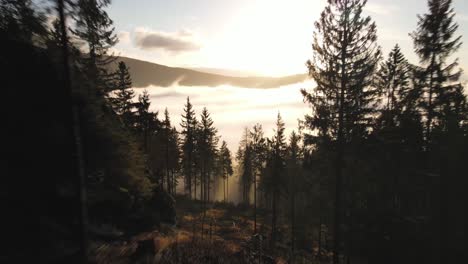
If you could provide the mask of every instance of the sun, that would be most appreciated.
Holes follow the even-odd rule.
[[[310,57],[313,25],[324,5],[324,0],[298,0],[278,1],[256,0],[248,3],[235,14],[227,23],[222,32],[205,47],[207,54],[206,62],[216,67],[246,70],[269,76],[278,76],[297,73],[304,73],[306,69],[304,63]]]

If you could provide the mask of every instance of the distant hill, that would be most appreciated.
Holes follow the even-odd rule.
[[[187,69],[194,70],[200,72],[226,76],[231,77],[266,77],[261,75],[260,75],[253,72],[236,70],[226,69],[215,68],[201,67],[194,67],[196,68],[187,67]]]
[[[124,61],[130,69],[131,76],[135,87],[146,87],[150,85],[166,87],[170,86],[176,82],[180,85],[187,86],[210,86],[229,85],[241,87],[256,88],[270,88],[302,82],[307,78],[307,74],[300,74],[281,77],[236,77],[198,71],[184,68],[172,67],[130,58],[126,57],[119,57],[111,67],[116,67],[118,61]]]

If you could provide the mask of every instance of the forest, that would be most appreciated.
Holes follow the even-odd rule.
[[[197,114],[189,97],[179,105],[183,112],[180,124],[171,119],[167,109],[162,113],[150,111],[151,102],[148,92],[136,93],[128,66],[110,51],[118,40],[112,20],[106,11],[111,0],[54,0],[40,2],[29,0],[0,0],[0,58],[3,101],[2,152],[3,183],[0,188],[3,203],[4,241],[9,241],[0,257],[2,263],[361,263],[459,263],[466,258],[467,216],[468,104],[457,53],[462,43],[452,0],[428,0],[425,13],[415,16],[418,25],[409,33],[419,64],[410,63],[397,42],[389,54],[384,54],[379,46],[376,22],[363,13],[367,0],[329,0],[315,24],[310,58],[304,58],[309,75],[316,85],[301,90],[303,101],[310,109],[291,133],[286,134],[281,111],[271,114],[277,121],[272,136],[268,137],[261,124],[238,129],[240,141],[237,149],[229,149],[207,107]],[[230,199],[231,192],[238,192],[239,201]]]

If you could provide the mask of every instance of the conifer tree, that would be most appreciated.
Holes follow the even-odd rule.
[[[185,179],[185,187],[187,192],[188,190],[189,197],[192,197],[192,189],[194,184],[196,189],[195,181],[195,172],[194,167],[195,161],[195,157],[194,153],[195,151],[196,133],[197,123],[194,110],[189,98],[187,96],[187,101],[185,105],[184,112],[182,115],[182,120],[181,124],[182,130],[181,134],[183,135],[182,144],[182,169],[184,173]]]
[[[373,76],[380,58],[380,48],[376,43],[377,38],[376,26],[369,17],[363,16],[362,11],[367,1],[355,0],[328,0],[328,4],[315,25],[316,29],[312,46],[313,52],[313,58],[307,62],[309,74],[317,84],[314,93],[302,92],[307,102],[311,104],[315,116],[308,118],[310,128],[336,141],[336,161],[335,165],[336,175],[334,240],[334,249],[333,262],[338,264],[338,257],[342,241],[340,232],[341,220],[342,178],[344,146],[351,138],[363,138],[372,124],[373,114],[375,110],[376,89],[372,86]]]
[[[132,128],[134,120],[134,114],[133,110],[135,106],[133,99],[135,96],[134,91],[130,88],[132,88],[132,81],[129,73],[128,68],[124,62],[120,61],[118,65],[118,68],[115,74],[116,78],[115,89],[115,97],[110,99],[115,110],[122,118],[124,122],[128,128]],[[149,102],[145,102],[146,105]]]
[[[294,130],[290,136],[290,142],[287,148],[286,164],[287,172],[289,180],[288,184],[289,186],[290,212],[291,212],[290,218],[291,224],[290,223],[291,231],[291,262],[294,263],[295,248],[296,228],[296,220],[295,222],[296,214],[296,197],[297,187],[296,185],[297,179],[300,173],[301,149],[299,145],[300,137]]]
[[[107,71],[106,67],[109,63],[113,62],[114,58],[108,54],[108,50],[117,43],[117,38],[114,31],[113,22],[109,17],[104,8],[110,4],[111,0],[77,0],[77,10],[74,15],[75,26],[72,31],[74,35],[86,43],[86,51],[87,55],[82,57],[82,63],[85,68],[85,73],[95,91],[99,94],[105,95],[108,91],[108,84],[110,77]]]
[[[257,231],[257,186],[258,178],[262,172],[264,164],[266,160],[266,141],[264,137],[264,133],[261,124],[256,124],[250,132],[251,143],[252,153],[251,157],[252,161],[252,173],[254,193],[254,233],[258,232]]]
[[[236,154],[236,157],[240,171],[240,178],[239,182],[242,193],[242,202],[245,204],[249,204],[249,196],[252,180],[252,155],[251,140],[248,128],[245,128],[241,141],[239,144],[238,150]]]
[[[0,0],[0,30],[7,38],[31,44],[39,44],[38,40],[43,39],[47,37],[47,31],[44,23],[45,19],[44,13],[41,10],[32,0],[18,0],[14,1],[8,0]]]
[[[155,132],[159,130],[160,126],[159,121],[157,117],[159,112],[154,113],[149,111],[150,103],[149,95],[146,88],[141,95],[139,95],[137,103],[135,103],[136,112],[135,121],[135,129],[142,142],[144,152],[147,153],[150,151],[150,144],[152,136]]]
[[[380,91],[383,108],[382,116],[387,125],[396,124],[396,120],[394,120],[398,114],[405,110],[406,103],[409,99],[410,79],[410,66],[401,51],[397,43],[389,54],[388,58],[385,62],[381,64],[380,68],[377,74],[377,86]]]
[[[457,107],[463,99],[463,92],[458,81],[462,71],[458,68],[458,58],[451,62],[449,60],[450,56],[461,47],[461,36],[456,36],[458,25],[454,20],[455,12],[451,6],[452,0],[428,0],[429,12],[421,16],[418,16],[418,23],[417,30],[411,34],[414,42],[415,53],[420,57],[421,69],[418,73],[418,78],[421,79],[422,85],[420,93],[421,99],[421,106],[425,113],[426,121],[425,128],[426,140],[430,141],[432,136],[431,133],[434,127],[445,130],[447,126],[447,117],[457,109]]]
[[[155,131],[155,135],[156,139],[153,147],[154,149],[154,156],[159,171],[164,179],[166,191],[170,193],[175,194],[176,185],[177,185],[176,173],[179,168],[179,161],[180,157],[179,142],[178,131],[171,124],[169,113],[166,107],[164,114],[164,118],[161,122],[159,130]]]
[[[224,202],[227,202],[228,200],[229,177],[233,174],[232,162],[231,153],[227,146],[227,142],[223,140],[219,151],[219,156],[218,160],[220,172],[223,179],[223,194]]]
[[[202,184],[203,192],[205,196],[204,200],[209,202],[210,200],[211,187],[210,186],[212,180],[211,175],[215,168],[215,160],[217,152],[218,137],[217,136],[217,129],[213,125],[214,123],[206,107],[204,107],[200,116],[199,131],[200,132],[199,137],[198,145],[200,153]]]
[[[277,231],[277,226],[278,206],[280,193],[285,185],[285,177],[284,173],[285,169],[286,147],[287,147],[284,133],[285,129],[285,124],[282,119],[280,113],[277,114],[276,128],[271,142],[272,146],[272,165],[273,169],[271,177],[272,205],[272,213],[271,236],[271,245],[273,249],[276,243]]]
[[[451,239],[447,228],[450,224],[450,204],[456,203],[456,199],[450,200],[450,186],[458,181],[458,172],[452,169],[457,166],[457,146],[463,142],[463,125],[467,121],[466,102],[466,96],[459,80],[462,72],[458,67],[458,59],[451,58],[462,45],[461,36],[457,36],[458,24],[454,21],[455,15],[451,0],[428,0],[428,10],[426,14],[418,16],[417,30],[411,34],[414,42],[414,49],[420,60],[420,67],[417,73],[420,104],[425,120],[425,148],[426,164],[423,169],[434,173],[439,176],[438,205],[438,212],[431,212],[435,231],[439,226],[437,241],[432,242],[439,245],[439,252],[440,263],[450,261],[449,255]]]
[[[180,162],[181,152],[179,147],[180,141],[179,137],[179,133],[175,127],[173,127],[170,134],[169,139],[169,168],[170,168],[172,184],[171,183],[172,189],[171,193],[176,195],[176,188],[178,183],[177,174],[180,168]]]

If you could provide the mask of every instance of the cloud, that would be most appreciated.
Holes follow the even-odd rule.
[[[395,6],[391,5],[385,5],[372,3],[368,3],[364,8],[365,11],[376,14],[381,15],[388,15],[393,13],[399,9]]]
[[[195,39],[193,32],[186,30],[182,30],[178,32],[171,32],[153,31],[145,29],[139,28],[135,30],[134,38],[135,45],[140,48],[144,50],[161,49],[169,52],[176,53],[186,52],[199,50],[200,46]]]
[[[130,41],[130,32],[126,31],[120,31],[117,35],[118,38],[120,43],[129,43]]]

